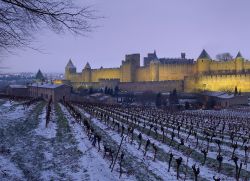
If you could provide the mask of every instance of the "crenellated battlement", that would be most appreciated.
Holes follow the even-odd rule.
[[[76,73],[76,68],[70,60],[65,69],[65,78],[71,82],[84,83],[97,83],[102,81],[103,86],[107,82],[112,82],[112,80],[118,80],[122,83],[128,83],[145,82],[149,83],[155,82],[170,81],[172,86],[173,81],[183,81],[184,83],[183,91],[191,92],[205,89],[212,90],[230,89],[230,90],[236,86],[241,88],[241,92],[250,91],[250,62],[242,57],[240,53],[233,60],[225,61],[211,59],[211,58],[204,49],[195,62],[193,59],[187,59],[184,53],[181,54],[181,58],[158,58],[155,51],[144,58],[144,65],[140,67],[140,54],[134,54],[126,55],[124,60],[122,62],[120,67],[114,68],[106,68],[92,69],[88,62],[81,73]],[[129,86],[133,84],[125,84]]]

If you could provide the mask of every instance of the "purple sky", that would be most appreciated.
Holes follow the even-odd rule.
[[[107,67],[116,67],[120,66],[125,54],[136,53],[141,53],[141,59],[148,53],[156,50],[159,57],[180,57],[180,52],[186,52],[187,58],[197,58],[204,47],[213,58],[217,53],[228,52],[235,56],[239,49],[245,58],[250,58],[250,13],[249,9],[250,5],[250,0],[128,0],[124,1],[118,0],[89,0],[84,2],[93,5],[100,15],[106,17],[94,23],[102,27],[95,30],[86,37],[75,37],[70,34],[57,35],[51,32],[43,31],[38,34],[34,46],[39,48],[45,53],[41,53],[30,49],[16,51],[16,55],[6,55],[2,61],[2,66],[7,66],[10,68],[5,70],[11,72],[22,72],[26,71],[35,72],[40,68],[44,72],[64,72],[64,68],[70,57],[77,68],[80,72],[88,60],[92,68]],[[80,5],[83,2],[79,0]]]

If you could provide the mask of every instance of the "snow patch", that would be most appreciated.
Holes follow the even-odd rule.
[[[42,113],[39,119],[40,122],[39,123],[38,127],[35,131],[37,135],[42,136],[48,139],[55,138],[56,136],[56,132],[57,126],[54,119],[54,116],[51,115],[51,119],[48,124],[46,128],[46,108],[44,108]]]
[[[17,166],[8,159],[0,155],[0,180],[24,180],[24,176],[22,171],[21,170],[17,168]]]

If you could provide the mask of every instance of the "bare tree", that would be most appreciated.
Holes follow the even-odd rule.
[[[229,61],[233,59],[233,57],[230,53],[226,52],[227,53],[223,53],[216,55],[216,59],[218,60]]]
[[[75,5],[72,0],[0,0],[0,50],[10,51],[12,48],[23,47],[27,47],[34,38],[33,36],[35,32],[44,28],[48,28],[56,33],[62,33],[68,31],[74,34],[78,34],[83,35],[87,32],[91,31],[93,27],[91,26],[90,21],[99,18],[93,14],[96,12],[89,6],[84,7],[80,7]]]

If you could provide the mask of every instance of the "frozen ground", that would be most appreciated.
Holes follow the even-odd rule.
[[[91,143],[88,139],[86,134],[81,126],[82,125],[77,124],[74,119],[69,113],[64,106],[60,105],[62,110],[66,117],[69,122],[70,128],[72,131],[78,143],[77,144],[78,149],[83,153],[83,156],[82,156],[79,164],[86,168],[89,179],[89,180],[96,181],[102,181],[129,180],[136,180],[132,177],[125,176],[127,177],[124,178],[123,176],[120,180],[119,178],[119,174],[116,172],[111,173],[109,166],[110,165],[108,160],[104,160],[102,157],[102,154],[98,153],[97,149],[94,148]]]
[[[46,104],[41,102],[36,104],[25,110],[23,109],[22,105],[11,103],[8,101],[2,101],[0,105],[0,112],[2,119],[0,119],[0,180],[6,181],[39,180],[66,180],[92,181],[129,180],[137,180],[131,175],[124,175],[120,180],[118,171],[116,169],[111,173],[109,160],[103,159],[103,153],[100,153],[94,148],[81,127],[75,123],[74,119],[68,115],[66,109],[57,105],[52,105],[52,111],[51,120],[46,128],[45,124],[46,108]]]
[[[219,177],[223,180],[235,180],[232,177],[217,173],[214,168],[200,165],[198,161],[193,158],[189,158],[189,162],[186,162],[186,156],[181,150],[177,150],[142,132],[142,137],[144,141],[148,139],[154,140],[159,152],[154,162],[152,147],[144,157],[144,150],[144,146],[138,150],[138,141],[137,137],[131,145],[130,139],[125,139],[120,149],[125,153],[125,158],[122,177],[119,179],[119,166],[116,164],[112,173],[110,167],[111,159],[107,157],[103,159],[103,145],[100,151],[92,145],[92,141],[88,137],[85,128],[75,120],[67,109],[62,104],[52,104],[51,120],[46,128],[46,102],[40,102],[33,105],[26,109],[18,102],[11,102],[4,100],[0,100],[0,181],[6,181],[41,180],[47,181],[51,180],[80,181],[109,181],[158,180],[171,181],[176,180],[176,170],[174,166],[171,167],[170,172],[168,172],[168,156],[171,151],[176,157],[182,156],[184,159],[183,163],[188,171],[186,181],[192,180],[192,165],[195,164],[199,165],[202,171],[199,176],[199,180],[211,180],[214,175]],[[91,123],[94,128],[102,136],[102,140],[109,144],[117,150],[121,141],[121,134],[98,118],[92,117]],[[88,119],[91,115],[85,110],[78,107],[76,108]],[[136,138],[139,133],[139,129],[135,129],[134,133]],[[213,152],[210,152],[208,156],[215,159]],[[182,171],[180,180],[184,180],[184,175]],[[223,146],[223,150],[227,151],[228,146]],[[239,111],[238,117],[244,116]],[[189,140],[194,141],[192,135]],[[181,132],[181,136],[187,133]],[[179,141],[176,137],[173,141]],[[239,150],[240,156],[243,150]],[[245,169],[249,172],[249,167]]]

